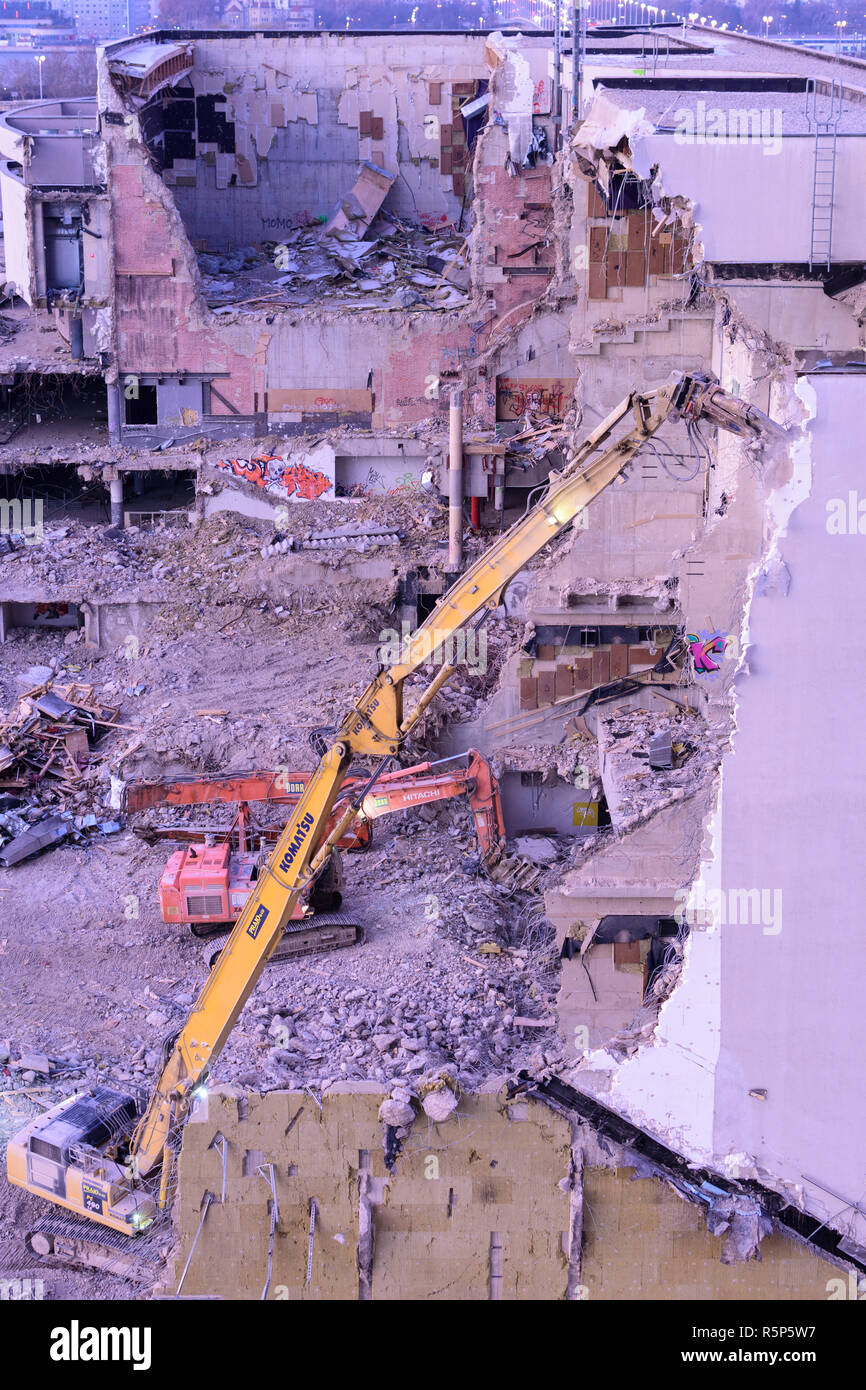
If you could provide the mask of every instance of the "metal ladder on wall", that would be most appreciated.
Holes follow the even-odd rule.
[[[655,77],[660,59],[666,62],[670,59],[670,40],[668,34],[660,34],[653,29],[650,33],[644,31],[641,35],[642,51],[642,63],[646,69],[648,57],[651,61],[650,75]]]
[[[808,78],[805,95],[805,112],[810,130],[814,130],[814,155],[809,267],[822,266],[829,271],[831,260],[838,127],[842,112],[842,79],[833,79],[828,89],[819,95],[816,78]]]

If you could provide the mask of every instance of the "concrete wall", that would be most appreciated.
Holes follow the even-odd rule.
[[[657,134],[636,140],[636,166],[643,170],[658,162],[667,194],[692,198],[705,257],[712,261],[742,263],[803,263],[809,261],[814,151],[814,136],[784,137],[778,154],[769,154],[761,144],[679,144],[673,135]],[[866,135],[841,135],[837,144],[832,249],[833,261],[862,261],[866,252],[866,236],[859,193],[866,142]]]
[[[258,1168],[272,1164],[279,1207],[267,1301],[356,1301],[362,1294],[361,1271],[369,1276],[368,1297],[382,1301],[607,1300],[821,1299],[846,1282],[844,1271],[782,1235],[772,1234],[763,1241],[761,1262],[721,1264],[722,1237],[707,1234],[705,1213],[656,1178],[637,1180],[632,1169],[587,1166],[582,1174],[583,1220],[572,1203],[571,1123],[539,1102],[490,1093],[462,1096],[456,1118],[440,1126],[417,1119],[391,1174],[384,1168],[376,1086],[330,1087],[323,1096],[321,1113],[307,1093],[273,1092],[261,1097],[214,1089],[194,1111],[184,1131],[175,1210],[181,1240],[165,1293],[174,1294],[199,1227],[205,1190],[222,1197],[223,1171],[220,1152],[210,1146],[219,1134],[226,1140],[226,1198],[210,1205],[184,1282],[183,1296],[260,1300],[267,1281],[271,1187]],[[306,1282],[311,1200],[317,1207],[310,1282]]]
[[[862,1071],[851,1031],[863,989],[858,851],[851,830],[859,813],[864,770],[858,694],[865,657],[850,641],[850,595],[861,587],[866,556],[858,521],[863,383],[856,374],[805,378],[798,389],[813,417],[806,444],[793,454],[793,475],[770,495],[764,561],[754,568],[746,659],[736,678],[736,734],[723,765],[722,795],[710,825],[695,910],[709,911],[709,923],[691,932],[682,981],[662,1011],[654,1043],[620,1068],[612,1087],[616,1105],[649,1129],[676,1137],[685,1153],[718,1156],[739,1173],[769,1173],[801,1194],[809,1211],[866,1244],[866,1221],[848,1206],[862,1192],[862,1160],[852,1120],[862,1089]],[[803,768],[811,789],[805,799],[793,791],[792,768]],[[803,659],[818,639],[821,660]],[[843,533],[827,529],[832,515]]]
[[[365,455],[354,456],[338,455],[335,459],[335,479],[337,488],[348,491],[355,487],[359,488],[367,495],[384,495],[396,489],[408,492],[419,488],[426,461],[421,457],[408,458],[399,452],[389,457]]]
[[[81,605],[86,617],[86,639],[88,644],[104,650],[122,646],[126,638],[133,637],[145,640],[159,604],[135,601],[124,603],[103,603]]]
[[[719,1262],[723,1237],[708,1235],[703,1213],[657,1178],[637,1180],[633,1170],[588,1168],[585,1180],[584,1247],[581,1279],[591,1299],[664,1302],[761,1300],[770,1302],[823,1300],[838,1296],[839,1285],[846,1287],[845,1272],[785,1235],[773,1233],[761,1242],[761,1261],[726,1265]]]
[[[217,108],[231,134],[210,131],[199,102],[194,144],[165,171],[191,236],[206,239],[213,249],[279,239],[280,232],[331,213],[354,182],[359,163],[367,159],[400,176],[385,203],[397,216],[434,223],[457,220],[462,200],[454,191],[451,175],[440,171],[439,123],[451,124],[451,83],[488,77],[485,61],[486,34],[458,35],[343,36],[326,34],[289,38],[263,35],[228,37],[195,44],[193,86],[197,98],[218,97]],[[381,136],[362,135],[360,116],[365,111],[383,122]],[[546,70],[545,40],[528,41],[540,73]],[[437,99],[431,100],[430,83],[442,85]]]

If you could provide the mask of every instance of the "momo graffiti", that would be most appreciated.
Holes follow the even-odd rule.
[[[333,488],[333,479],[320,471],[278,456],[263,455],[248,460],[240,459],[219,460],[216,466],[236,478],[280,497],[301,500],[315,500]]]

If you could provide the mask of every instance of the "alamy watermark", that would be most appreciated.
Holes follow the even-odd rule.
[[[26,545],[41,543],[44,537],[43,512],[43,498],[27,498],[23,500],[17,499],[0,499],[0,534],[11,536],[22,536]]]
[[[866,497],[861,497],[856,490],[850,490],[845,498],[831,498],[826,503],[826,532],[831,535],[866,535]]]
[[[1,1278],[0,1283],[0,1301],[19,1301],[42,1300],[45,1296],[44,1281],[40,1279],[13,1279]]]
[[[782,111],[778,108],[710,108],[703,100],[697,102],[695,108],[680,108],[675,111],[674,141],[679,144],[716,145],[736,145],[753,144],[762,145],[764,156],[780,154],[782,146]]]
[[[426,664],[441,665],[465,665],[476,674],[485,674],[487,670],[487,634],[483,629],[478,631],[461,629],[455,633],[438,630],[434,628],[431,633],[432,645]],[[413,630],[409,622],[403,621],[400,634],[393,628],[382,629],[378,636],[378,661],[385,667],[409,663],[411,655]]]
[[[782,930],[782,890],[765,888],[737,889],[706,889],[700,882],[692,888],[679,889],[674,895],[674,919],[682,925],[696,926],[709,925],[750,925],[761,926],[763,935],[775,936]]]

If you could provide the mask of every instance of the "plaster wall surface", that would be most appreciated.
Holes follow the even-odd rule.
[[[2,199],[2,209],[5,265],[4,274],[7,282],[14,282],[18,293],[31,307],[35,299],[34,270],[32,251],[30,224],[28,214],[28,194],[24,183],[13,176],[4,174],[0,178],[0,195]]]
[[[656,134],[636,139],[635,166],[643,175],[658,162],[667,194],[686,196],[695,203],[695,216],[706,259],[726,263],[806,263],[810,259],[814,136],[783,138],[779,152],[774,154],[760,144],[679,144],[674,134]],[[838,139],[832,237],[833,261],[862,261],[866,243],[859,190],[866,137],[855,135]]]
[[[690,934],[681,982],[662,1009],[653,1042],[620,1067],[613,1080],[611,1100],[640,1124],[695,1157],[699,1154],[733,1172],[767,1175],[801,1195],[809,1209],[863,1241],[863,1219],[844,1202],[857,1202],[863,1186],[862,1156],[853,1142],[827,1143],[827,1136],[851,1134],[850,1118],[862,1101],[863,1077],[851,1031],[863,990],[858,849],[852,827],[858,822],[864,767],[858,696],[863,660],[849,636],[850,606],[839,598],[858,586],[865,553],[858,523],[859,445],[864,415],[863,383],[854,373],[800,379],[799,394],[812,415],[805,450],[794,451],[795,471],[768,499],[763,563],[754,567],[745,659],[735,680],[736,726],[731,750],[725,755],[718,805],[708,826],[702,871],[688,910],[704,914]],[[792,768],[809,767],[809,798],[795,795]],[[795,659],[809,649],[820,632],[822,662]]]
[[[809,425],[811,466],[778,547],[791,582],[787,591],[759,576],[749,615],[747,674],[737,682],[737,732],[726,764],[720,840],[722,891],[770,887],[782,895],[778,932],[755,926],[723,927],[721,1050],[717,1069],[714,1146],[718,1152],[747,1151],[761,1167],[799,1186],[807,1174],[856,1202],[863,1192],[863,1158],[851,1121],[862,1109],[865,1082],[851,1031],[864,993],[861,857],[858,836],[866,762],[859,691],[866,662],[861,646],[850,641],[851,597],[861,591],[866,575],[866,537],[859,532],[832,533],[830,512],[850,518],[850,494],[862,489],[861,444],[866,416],[866,396],[860,376],[804,377],[799,393],[815,413]],[[797,797],[792,770],[808,766],[809,797]],[[819,631],[822,661],[801,660]],[[864,1241],[865,1221],[851,1211],[843,1217]],[[840,1207],[828,1194],[810,1190],[809,1201]],[[766,1101],[751,1099],[749,1088],[767,1089]]]

